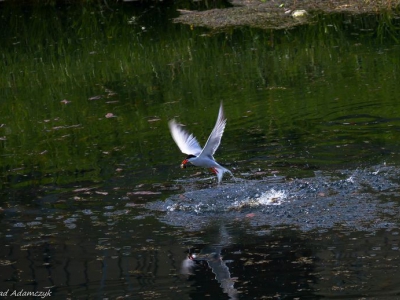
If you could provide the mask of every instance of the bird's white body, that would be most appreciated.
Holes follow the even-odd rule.
[[[203,158],[199,157],[191,160],[189,162],[194,165],[200,167],[211,168],[214,173],[216,174],[218,179],[218,183],[220,183],[225,172],[231,173],[232,172],[217,163],[214,159],[215,158]]]
[[[174,140],[182,152],[189,156],[182,162],[181,167],[184,168],[188,162],[196,166],[201,167],[209,168],[218,176],[218,183],[220,183],[225,172],[232,174],[229,170],[223,167],[216,162],[213,156],[220,144],[221,140],[226,124],[226,120],[224,116],[223,108],[221,103],[218,116],[217,121],[203,149],[201,148],[195,137],[191,134],[187,133],[182,127],[173,120],[169,121],[169,127]]]

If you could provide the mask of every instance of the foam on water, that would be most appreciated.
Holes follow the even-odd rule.
[[[283,190],[276,190],[273,188],[269,190],[261,193],[261,195],[256,194],[255,197],[251,197],[247,198],[244,200],[238,200],[234,202],[233,201],[232,208],[236,208],[255,207],[269,205],[281,205],[287,198],[287,193]]]

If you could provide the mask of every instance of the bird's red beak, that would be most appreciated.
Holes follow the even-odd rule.
[[[187,165],[188,161],[186,158],[185,160],[183,160],[180,166],[182,169],[186,168],[186,163]]]

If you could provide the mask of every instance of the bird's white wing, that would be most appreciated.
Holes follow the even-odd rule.
[[[170,122],[169,120],[169,126],[171,133],[172,137],[178,146],[182,153],[186,153],[185,154],[198,156],[201,153],[202,149],[194,136],[183,129],[181,125],[177,124],[175,120],[171,120]]]
[[[225,119],[222,103],[221,103],[217,120],[213,130],[212,131],[202,151],[199,156],[204,156],[213,157],[213,156],[215,152],[218,148],[220,144],[221,140],[226,124],[226,117]]]

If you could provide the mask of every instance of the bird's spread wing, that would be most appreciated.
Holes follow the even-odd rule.
[[[199,156],[205,156],[212,157],[219,146],[221,141],[222,136],[226,125],[226,117],[225,119],[222,103],[221,103],[217,120],[213,130],[212,131],[202,151]]]
[[[176,143],[181,151],[181,152],[189,155],[193,155],[197,156],[201,153],[202,149],[194,136],[183,129],[181,125],[177,124],[175,120],[171,120],[170,122],[169,120],[169,127],[173,138]]]

